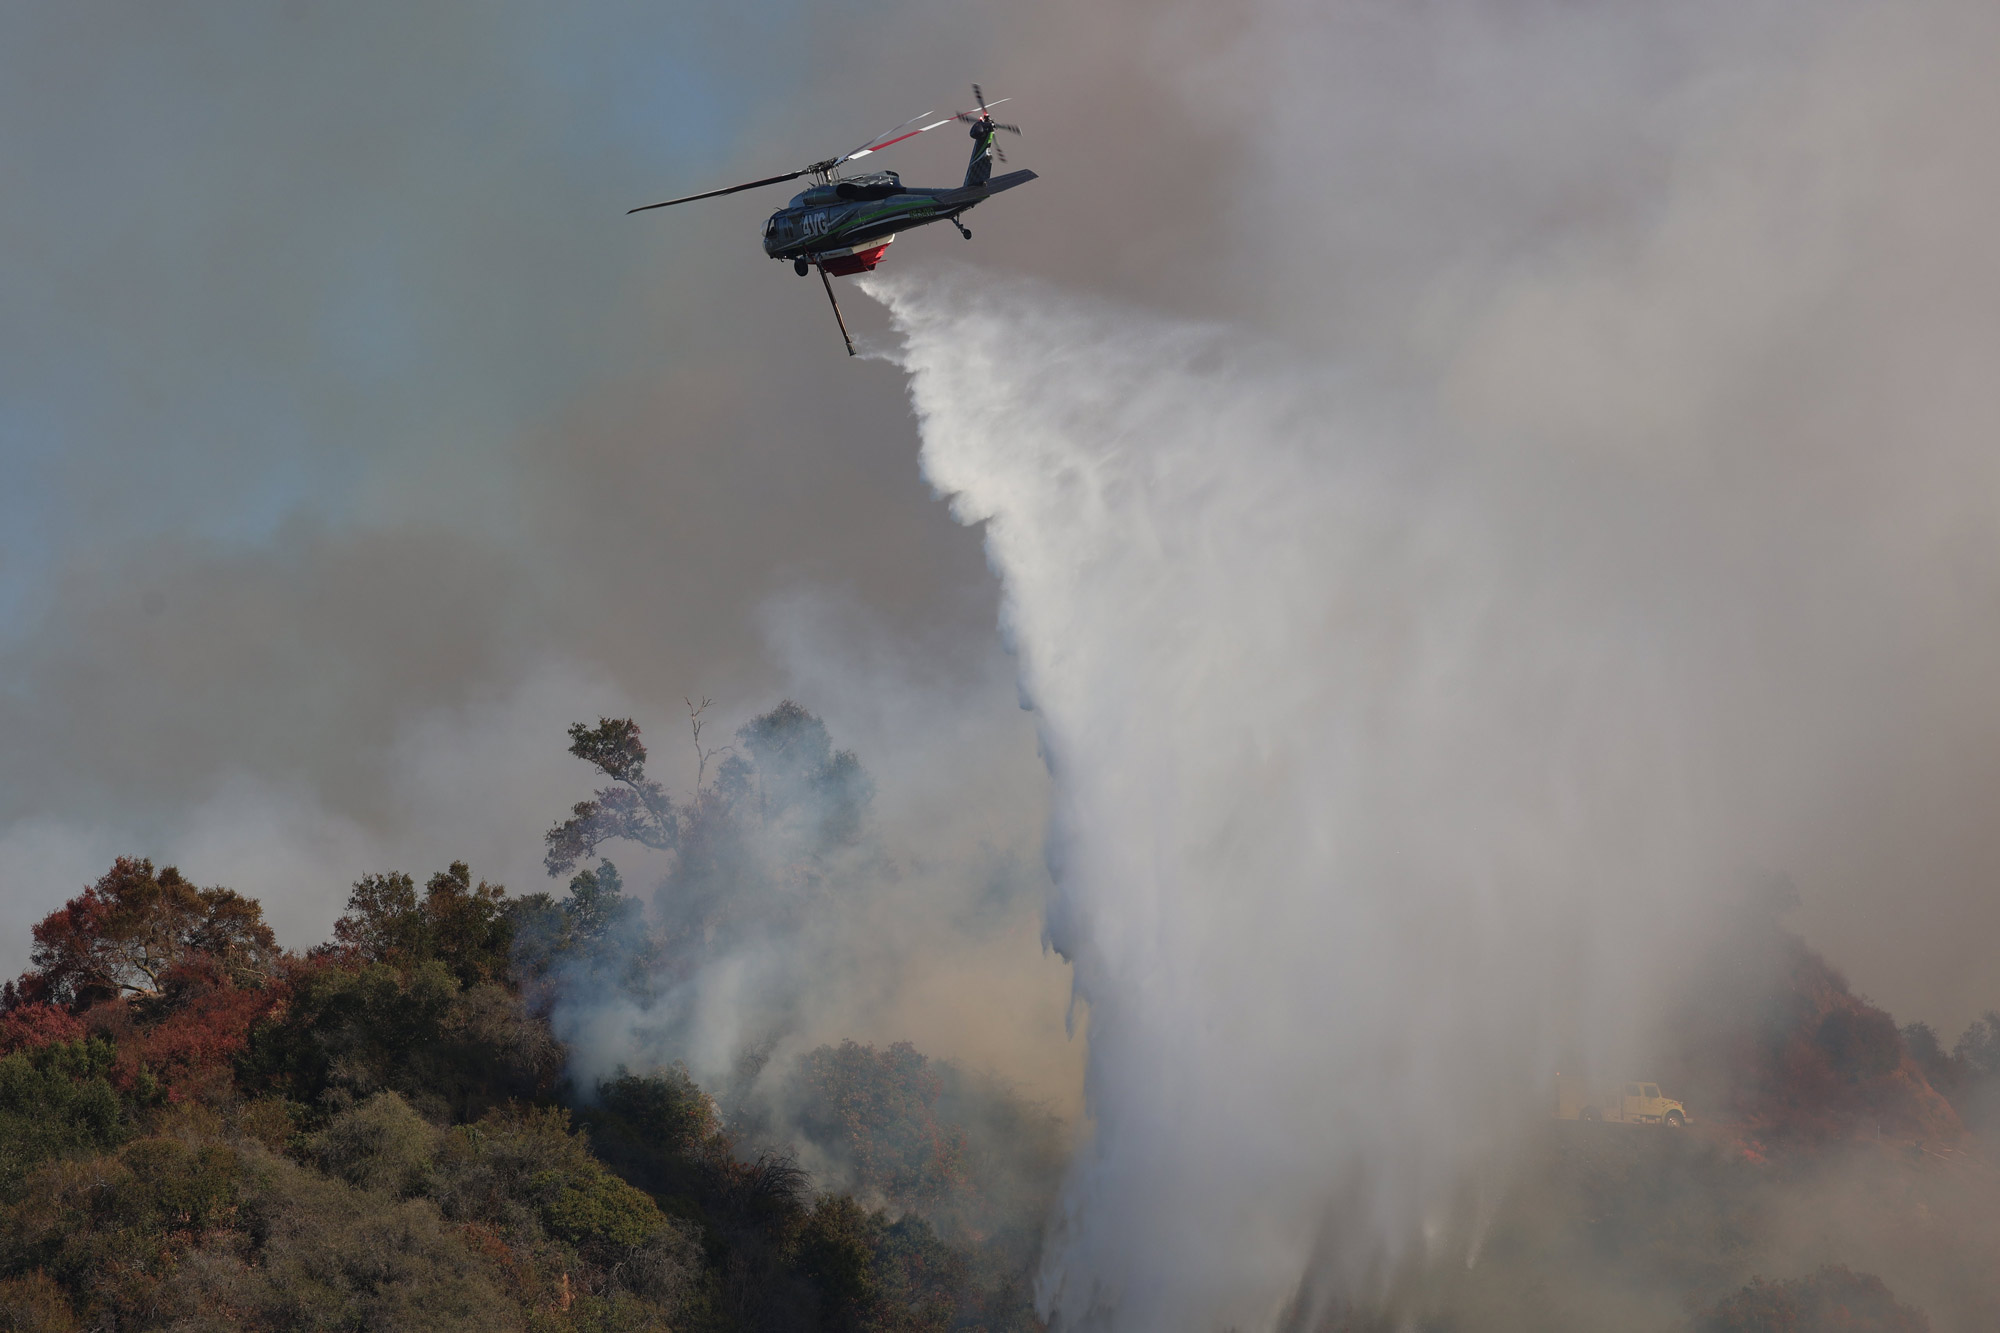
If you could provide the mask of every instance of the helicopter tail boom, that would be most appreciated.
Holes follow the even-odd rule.
[[[983,184],[963,187],[938,194],[936,199],[941,208],[967,208],[990,196],[1038,178],[1034,171],[1023,169],[992,178]]]

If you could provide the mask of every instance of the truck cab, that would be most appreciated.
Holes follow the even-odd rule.
[[[1561,1119],[1661,1124],[1674,1127],[1685,1125],[1691,1118],[1682,1102],[1663,1096],[1657,1083],[1639,1081],[1594,1085],[1575,1077],[1558,1074],[1555,1116]]]
[[[1678,1101],[1662,1096],[1657,1084],[1646,1082],[1627,1082],[1620,1086],[1620,1119],[1627,1121],[1679,1125],[1686,1123],[1687,1115],[1684,1106]]]

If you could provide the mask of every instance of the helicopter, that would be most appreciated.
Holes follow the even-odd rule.
[[[770,216],[763,231],[763,246],[768,257],[791,260],[798,277],[817,267],[850,356],[856,354],[829,277],[848,276],[875,269],[899,232],[935,222],[951,221],[967,241],[972,235],[960,217],[991,196],[1037,178],[1031,169],[992,176],[993,161],[1007,161],[996,140],[999,130],[1021,135],[1018,126],[995,122],[989,107],[1011,99],[988,103],[978,83],[973,86],[977,107],[919,125],[930,113],[908,120],[853,150],[777,176],[630,209],[627,215],[730,194],[810,176],[815,182]],[[896,171],[875,171],[836,177],[836,169],[938,127],[961,122],[971,125],[972,152],[963,183],[957,187],[905,186]]]

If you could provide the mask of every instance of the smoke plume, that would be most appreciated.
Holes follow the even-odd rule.
[[[1993,217],[1993,93],[1962,51],[1995,49],[1991,15],[1941,3],[1899,16],[1843,16],[1766,52],[1728,55],[1722,22],[1689,40],[1685,66],[1608,102],[1658,140],[1629,198],[1564,214],[1565,162],[1586,177],[1605,144],[1541,145],[1544,187],[1507,200],[1523,236],[1354,289],[1295,270],[1277,326],[1306,328],[1302,353],[1240,328],[1193,325],[970,273],[873,280],[900,333],[930,481],[985,538],[1005,595],[1003,617],[1055,782],[1049,927],[1088,1015],[1092,1141],[1075,1163],[1045,1259],[1040,1299],[1058,1328],[1159,1329],[1310,1323],[1331,1299],[1361,1297],[1413,1257],[1474,1263],[1509,1137],[1534,1114],[1559,1062],[1630,1063],[1721,906],[1775,870],[1863,898],[1884,890],[1855,879],[1900,847],[1950,878],[1995,870],[1980,815],[1995,715],[1984,689],[2000,645],[1982,599],[2000,569],[1990,506],[1991,361],[2000,327],[1988,273],[1993,260],[1966,220]],[[1535,11],[1496,39],[1462,99],[1409,136],[1412,177],[1465,158],[1470,107],[1531,83],[1553,52],[1549,16]],[[1441,256],[1473,226],[1447,217],[1409,237],[1357,234],[1352,258]],[[1650,34],[1607,6],[1588,29],[1626,59]]]

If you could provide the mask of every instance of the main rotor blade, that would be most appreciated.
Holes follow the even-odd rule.
[[[856,149],[835,159],[836,163],[846,161],[878,150],[888,142],[897,141],[890,137],[907,127],[927,118],[932,113],[926,112],[910,119],[866,141]]]
[[[730,187],[681,197],[628,210],[630,214],[729,194],[791,180],[815,171],[829,171],[835,166],[871,155],[917,135],[956,121],[975,123],[979,118],[968,112],[960,112],[900,133],[895,132],[925,118],[920,115],[888,132],[891,137],[882,137],[844,155],[781,175]],[[980,110],[984,113],[989,105],[997,105],[1011,99],[1003,97],[990,104],[982,102]],[[1019,134],[1019,128],[1012,126],[995,126]]]
[[[966,113],[957,113],[924,125],[918,128],[863,148],[836,160],[836,164],[865,157],[907,139],[957,120],[969,119]]]
[[[767,185],[789,181],[806,174],[811,168],[803,168],[785,174],[721,189],[686,196],[628,210],[628,214],[660,208],[677,204],[726,195]]]

